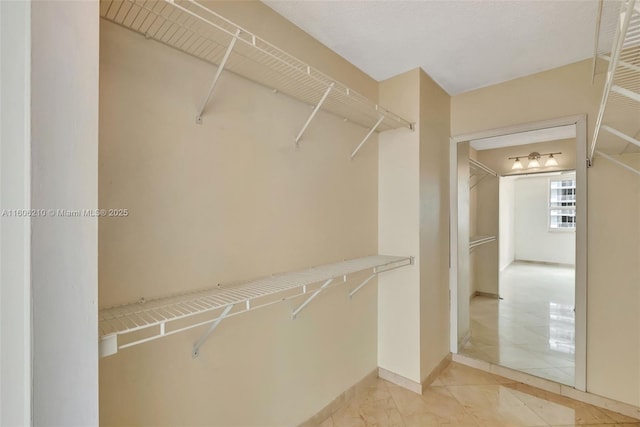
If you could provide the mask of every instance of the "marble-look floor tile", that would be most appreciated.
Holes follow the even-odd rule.
[[[392,398],[387,386],[387,382],[379,380],[371,384],[356,389],[355,394],[346,406],[335,412],[332,416],[334,427],[389,426],[405,426],[400,413]]]
[[[558,425],[569,425],[574,424],[578,425],[593,424],[615,424],[616,421],[606,414],[604,410],[594,406],[575,401],[568,398],[544,391],[523,384],[505,385],[511,388],[514,395],[548,423]]]
[[[637,425],[640,421],[635,419],[634,418],[605,409],[599,408],[602,411],[610,418],[614,420],[616,423],[623,424],[628,423],[626,424]]]
[[[319,425],[319,427],[335,427],[334,422],[333,424],[333,419],[330,417],[324,421],[324,422]]]
[[[437,427],[443,425],[476,426],[476,424],[471,416],[467,414],[462,406],[445,387],[441,386],[426,388],[421,396],[396,386],[390,385],[389,389],[407,427],[430,427],[432,426]]]
[[[640,427],[640,421],[555,394],[453,362],[435,380],[433,385],[425,388],[421,395],[380,379],[374,380],[356,389],[345,402],[345,406],[334,412],[320,427],[465,427],[574,426]]]
[[[542,369],[523,369],[522,371],[529,374],[542,378],[548,379],[562,384],[569,385],[573,385],[573,373],[569,374],[563,371],[558,368],[544,368]]]
[[[548,426],[545,422],[526,407],[521,408],[511,407],[495,410],[488,409],[474,412],[472,415],[476,420],[479,427],[527,427]]]
[[[511,390],[503,385],[477,385],[475,386],[454,386],[448,387],[451,392],[454,396],[464,407],[471,415],[480,426],[490,426],[494,427],[505,426],[544,426],[548,425],[547,423],[513,394]]]
[[[451,363],[438,377],[443,385],[447,386],[458,385],[485,385],[489,384],[493,385],[497,384],[510,383],[514,381],[472,368],[455,363]]]
[[[625,423],[621,424],[617,423],[615,424],[591,424],[587,426],[590,427],[636,427],[640,426],[640,423]],[[585,427],[580,425],[575,424],[571,424],[569,425],[553,425],[550,427]]]
[[[473,297],[470,306],[470,316],[471,338],[461,351],[463,355],[524,372],[567,385],[573,385],[575,381],[575,355],[574,269],[566,267],[515,262],[501,273],[501,300],[484,297]]]
[[[337,411],[331,416],[334,427],[367,427],[371,426],[382,427],[404,427],[405,425],[400,413],[390,397],[388,400],[382,400],[362,402],[351,402],[345,407]]]

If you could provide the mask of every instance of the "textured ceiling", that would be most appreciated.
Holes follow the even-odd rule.
[[[417,67],[424,70],[452,95],[557,67],[592,57],[598,0],[513,0],[509,1],[477,0],[408,1],[400,0],[368,1],[302,1],[262,0],[270,7],[377,80],[383,80]]]

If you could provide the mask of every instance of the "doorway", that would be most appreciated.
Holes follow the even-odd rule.
[[[585,390],[586,348],[586,129],[584,116],[572,117],[453,137],[451,147],[451,264],[450,277],[452,301],[451,334],[452,352],[461,354]]]

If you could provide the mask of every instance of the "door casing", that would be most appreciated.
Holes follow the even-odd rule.
[[[452,353],[457,354],[458,350],[458,249],[467,250],[467,248],[458,248],[458,176],[457,172],[458,144],[464,142],[478,139],[508,135],[562,126],[575,125],[576,138],[576,241],[575,286],[575,389],[586,392],[587,308],[587,170],[588,165],[587,146],[587,114],[578,115],[499,128],[454,136],[450,140],[450,269],[449,273],[450,285],[450,344]]]

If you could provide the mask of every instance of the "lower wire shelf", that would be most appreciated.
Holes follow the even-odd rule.
[[[470,239],[469,245],[469,249],[470,251],[475,248],[484,244],[492,242],[497,240],[496,236],[475,236]]]
[[[194,345],[193,356],[197,358],[200,347],[218,325],[222,319],[303,295],[309,294],[308,298],[292,312],[293,319],[323,290],[346,281],[348,275],[364,271],[371,270],[368,278],[351,290],[349,296],[351,297],[370,281],[377,274],[413,264],[413,257],[374,255],[315,267],[303,270],[274,275],[233,285],[219,285],[214,288],[175,296],[102,309],[99,312],[99,330],[100,334],[99,351],[101,357],[115,354],[118,350],[133,346],[204,325],[210,325],[209,330]],[[320,287],[313,289],[308,288],[323,281]]]

